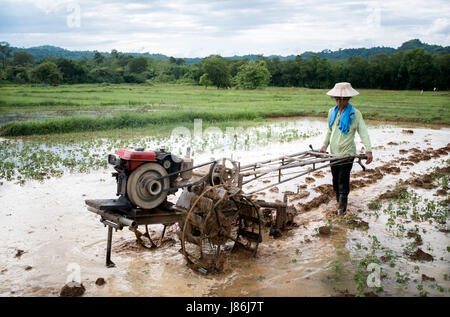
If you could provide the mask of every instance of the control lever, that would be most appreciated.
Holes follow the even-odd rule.
[[[361,155],[358,155],[358,163],[362,168],[364,172],[366,169],[365,165],[363,164],[361,160],[363,159],[367,159],[367,155],[363,154],[359,154]]]
[[[312,145],[310,144],[309,146],[312,151],[317,152],[321,152],[320,150],[314,150]],[[328,152],[323,152],[324,153],[328,154]]]

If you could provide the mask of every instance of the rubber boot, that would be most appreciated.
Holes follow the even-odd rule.
[[[347,195],[343,194],[342,193],[339,197],[339,201],[338,214],[340,216],[345,214],[347,207]]]
[[[334,193],[336,194],[336,200],[339,204],[339,198],[340,196],[338,192]]]

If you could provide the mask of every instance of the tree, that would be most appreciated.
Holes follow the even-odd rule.
[[[253,89],[265,87],[269,82],[270,78],[270,74],[268,70],[265,62],[260,60],[261,61],[251,61],[247,64],[241,66],[239,71],[236,76],[237,84],[239,88],[249,89]]]
[[[25,67],[18,65],[20,66],[8,66],[6,69],[6,80],[16,83],[21,84],[28,82],[29,78]]]
[[[8,42],[0,42],[0,54],[2,58],[3,66],[3,68],[5,68],[7,64],[7,60],[11,55],[12,50],[10,47]]]
[[[434,86],[433,80],[436,70],[433,64],[432,55],[424,52],[424,50],[420,48],[417,48],[413,50],[406,52],[407,65],[408,73],[408,89],[432,89]]]
[[[84,68],[80,65],[74,61],[63,58],[58,58],[55,62],[62,74],[63,78],[63,81],[70,84],[78,83],[82,83],[86,81],[86,72]]]
[[[283,86],[293,87],[295,86],[299,86],[299,81],[298,77],[299,71],[299,64],[294,60],[286,60],[281,63],[281,81],[283,84]]]
[[[212,84],[218,88],[227,88],[231,86],[231,78],[229,68],[226,60],[218,55],[211,55],[203,60],[202,63],[203,72],[207,74],[208,78],[211,80]]]
[[[43,62],[32,69],[30,73],[32,80],[36,82],[47,83],[52,83],[50,84],[59,83],[62,79],[62,75],[58,68],[56,64],[52,62]]]
[[[282,82],[282,77],[281,62],[279,57],[275,57],[267,60],[267,67],[271,75],[270,84],[274,86],[284,86]]]
[[[15,51],[13,55],[13,64],[17,66],[18,65],[25,66],[28,64],[29,64],[33,63],[34,59],[34,55],[28,53],[24,51]]]
[[[179,65],[182,66],[186,64],[185,60],[182,58],[177,58],[175,63],[177,64],[175,65]]]
[[[206,87],[205,88],[205,89],[209,86],[213,85],[212,84],[211,80],[208,77],[208,73],[207,75],[206,73],[202,75],[199,80],[199,84]]]
[[[230,75],[233,77],[235,77],[239,71],[241,66],[242,66],[248,63],[249,60],[246,58],[243,58],[239,59],[231,61],[229,68],[230,70]]]
[[[193,64],[188,66],[188,69],[184,76],[184,77],[192,80],[195,82],[199,82],[200,79],[202,75],[202,70],[200,65],[198,64]]]
[[[348,77],[348,81],[351,82],[352,86],[357,87],[368,87],[370,81],[368,77],[368,61],[358,56],[354,56],[347,59]]]
[[[434,59],[434,64],[436,69],[435,86],[437,88],[441,90],[446,90],[450,89],[450,54],[438,54]]]
[[[128,64],[129,71],[132,73],[136,73],[137,74],[141,73],[145,71],[147,67],[147,59],[144,57],[139,57],[131,60]]]
[[[117,59],[119,56],[119,54],[117,50],[116,49],[112,49],[110,55],[111,58],[113,59]]]
[[[319,58],[318,62],[316,66],[316,79],[318,83],[316,88],[323,88],[331,86],[331,79],[332,79],[330,66],[328,60],[325,58]]]
[[[124,79],[121,71],[115,71],[110,69],[106,67],[98,67],[89,71],[88,75],[88,79],[90,82],[99,83],[120,83],[124,82]]]
[[[97,52],[94,55],[94,62],[99,65],[100,64],[102,64],[104,62],[105,58],[101,53]]]

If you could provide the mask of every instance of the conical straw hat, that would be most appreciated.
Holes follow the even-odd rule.
[[[351,97],[355,96],[359,94],[356,90],[352,88],[351,84],[347,82],[343,82],[339,83],[336,83],[333,89],[332,89],[326,93],[328,95],[334,97]]]

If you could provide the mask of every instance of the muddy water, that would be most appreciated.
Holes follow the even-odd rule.
[[[298,227],[284,233],[282,238],[275,239],[265,234],[256,259],[251,259],[244,253],[232,254],[222,275],[204,276],[189,270],[179,252],[180,244],[175,235],[175,227],[170,228],[160,248],[148,250],[136,245],[133,233],[125,229],[113,234],[113,260],[118,267],[106,269],[104,265],[106,230],[95,215],[87,211],[84,205],[85,199],[114,197],[115,185],[109,171],[99,171],[88,174],[70,174],[43,182],[30,181],[23,186],[7,183],[0,188],[0,296],[57,296],[67,279],[79,275],[86,289],[86,296],[332,296],[357,292],[354,279],[355,261],[362,253],[357,244],[369,245],[370,235],[376,235],[381,244],[402,253],[402,242],[385,229],[386,216],[382,214],[377,218],[363,215],[368,211],[367,204],[375,197],[395,185],[400,178],[406,179],[414,172],[419,174],[450,157],[445,155],[419,162],[412,166],[402,166],[399,174],[386,174],[378,182],[353,190],[349,197],[349,214],[356,214],[370,224],[367,231],[352,229],[335,221],[330,236],[318,236],[315,229],[328,223],[327,219],[337,206],[332,200],[307,212],[299,211],[295,219]],[[428,232],[421,235],[424,241],[422,249],[434,255],[434,262],[416,263],[405,257],[399,259],[394,268],[386,268],[388,278],[383,279],[381,296],[415,296],[419,293],[412,281],[423,273],[436,278],[436,282],[447,290],[443,293],[428,287],[429,295],[448,296],[449,283],[442,276],[449,273],[449,257],[446,248],[450,243],[447,233],[438,232],[428,223],[419,223]],[[394,159],[408,156],[399,154],[399,150],[415,148],[420,149],[445,147],[449,141],[450,128],[430,129],[413,126],[413,135],[401,131],[406,128],[378,124],[369,126],[375,160],[369,167],[381,166]],[[320,147],[323,135],[318,135],[305,140],[270,144],[258,147],[250,153],[246,151],[216,150],[196,156],[196,164],[214,157],[229,156],[233,151],[233,158],[245,163],[305,150],[309,144]],[[296,191],[298,185],[306,185],[310,196],[292,203],[301,205],[321,195],[312,188],[332,182],[328,170],[307,183],[304,178],[278,186],[279,192],[266,191],[258,197],[270,200],[282,199],[284,190]],[[398,284],[393,277],[396,271],[410,273],[411,282],[406,287]],[[301,119],[296,122],[312,128],[326,129],[324,120]],[[151,226],[152,235],[156,240],[161,233],[162,225]],[[107,283],[103,286],[94,285],[97,277],[104,277]],[[423,195],[433,199],[433,191],[418,190]],[[420,273],[413,274],[410,267],[420,265]],[[354,176],[362,169],[355,163],[353,171]]]

